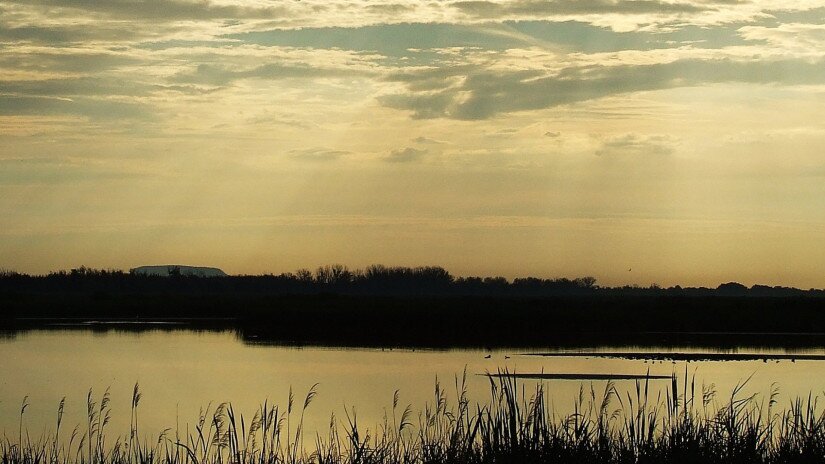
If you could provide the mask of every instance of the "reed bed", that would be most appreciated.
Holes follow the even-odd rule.
[[[139,431],[139,406],[141,394],[136,384],[133,392],[130,431],[127,436],[106,439],[109,420],[109,391],[96,400],[90,392],[87,398],[87,420],[70,431],[63,430],[63,400],[59,403],[55,430],[33,440],[22,426],[27,402],[21,403],[21,419],[17,437],[3,436],[0,449],[3,464],[230,464],[457,463],[804,463],[825,462],[825,418],[814,396],[797,399],[778,409],[776,388],[763,397],[743,395],[745,381],[726,396],[718,395],[713,386],[696,386],[694,379],[672,377],[668,388],[652,390],[649,380],[638,380],[630,391],[620,391],[611,381],[598,389],[583,384],[571,413],[557,414],[549,404],[549,393],[543,383],[524,382],[506,372],[490,377],[490,400],[485,403],[471,403],[467,397],[466,373],[456,378],[454,396],[436,380],[433,400],[415,415],[411,406],[401,408],[397,391],[382,423],[371,433],[360,426],[354,411],[347,411],[344,418],[331,417],[328,430],[309,437],[304,428],[304,414],[317,392],[311,387],[301,404],[291,392],[285,407],[264,402],[250,419],[236,413],[229,402],[203,411],[195,423],[184,430],[166,429],[147,441]]]

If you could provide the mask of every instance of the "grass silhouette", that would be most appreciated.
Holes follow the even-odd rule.
[[[696,387],[694,379],[672,377],[664,393],[651,393],[649,380],[637,380],[633,389],[622,394],[611,381],[598,390],[582,385],[571,413],[560,415],[549,407],[546,386],[540,383],[530,388],[506,371],[490,375],[490,400],[472,405],[467,397],[466,374],[455,378],[455,396],[451,402],[443,385],[436,380],[433,400],[420,410],[416,424],[411,406],[402,409],[397,391],[381,425],[373,434],[361,430],[354,410],[341,422],[332,416],[328,431],[307,438],[302,419],[317,393],[314,385],[299,404],[291,391],[285,408],[264,402],[249,421],[227,402],[202,411],[192,430],[164,430],[152,441],[143,441],[138,426],[140,392],[137,384],[133,390],[130,435],[108,441],[105,428],[109,420],[108,391],[97,402],[90,393],[87,398],[87,422],[73,430],[67,439],[61,428],[64,400],[59,403],[56,431],[33,441],[22,427],[27,401],[21,406],[21,424],[17,441],[5,436],[0,443],[0,458],[4,464],[327,464],[360,463],[619,463],[808,463],[825,461],[825,419],[814,397],[795,399],[786,409],[778,409],[776,388],[764,398],[742,394],[747,381],[741,382],[724,398],[720,398],[712,385]]]

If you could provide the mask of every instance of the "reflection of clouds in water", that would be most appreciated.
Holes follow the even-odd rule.
[[[4,369],[17,374],[0,384],[0,430],[17,431],[19,401],[28,394],[30,403],[24,422],[31,431],[52,425],[59,399],[67,396],[65,425],[81,424],[85,411],[85,396],[91,386],[96,397],[111,386],[112,434],[128,432],[129,404],[134,383],[138,381],[143,395],[139,410],[142,431],[156,433],[179,422],[181,427],[196,422],[200,408],[231,400],[236,411],[250,417],[264,400],[285,406],[290,386],[300,401],[313,384],[318,383],[318,394],[307,411],[307,430],[325,430],[332,412],[344,418],[343,406],[357,409],[359,423],[372,429],[383,420],[384,410],[391,407],[395,390],[400,390],[400,405],[410,404],[416,412],[432,401],[436,378],[454,403],[456,378],[466,369],[470,401],[489,401],[489,380],[482,374],[504,370],[517,373],[578,374],[618,373],[669,377],[675,373],[681,382],[685,372],[700,386],[713,384],[722,397],[753,374],[744,393],[768,395],[772,384],[777,381],[783,399],[822,390],[819,380],[825,377],[825,362],[814,360],[767,362],[759,360],[728,362],[712,361],[680,362],[662,361],[647,363],[640,360],[598,357],[553,357],[523,356],[524,350],[432,350],[378,349],[292,348],[242,344],[232,332],[198,333],[188,331],[131,333],[70,331],[33,331],[0,340],[0,358],[4,359]],[[580,388],[604,390],[605,380],[523,380],[529,391],[538,382],[544,384],[555,412],[570,412]],[[635,380],[613,380],[620,394],[635,390]],[[652,397],[671,386],[667,381],[650,382]]]

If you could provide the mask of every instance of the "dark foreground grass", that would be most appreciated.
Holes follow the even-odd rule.
[[[303,415],[315,395],[314,386],[301,403],[296,403],[291,393],[285,408],[264,403],[250,420],[236,413],[229,403],[203,413],[194,425],[183,430],[166,430],[148,442],[138,430],[140,393],[135,385],[129,435],[110,440],[105,432],[109,420],[108,393],[97,401],[89,393],[87,422],[70,432],[62,429],[63,401],[59,405],[55,431],[33,440],[22,426],[26,403],[21,406],[21,426],[16,437],[4,436],[0,448],[3,464],[123,464],[156,463],[160,464],[431,463],[815,463],[825,462],[825,419],[814,397],[795,400],[786,408],[776,409],[776,391],[763,398],[742,395],[742,384],[722,400],[712,387],[696,387],[693,381],[673,379],[666,393],[654,394],[646,381],[637,381],[631,393],[620,393],[610,381],[601,391],[583,388],[571,414],[557,416],[548,405],[548,393],[542,385],[528,387],[513,376],[490,376],[490,402],[472,405],[466,397],[465,377],[456,379],[456,400],[450,403],[442,386],[436,382],[434,401],[423,408],[415,420],[411,407],[400,410],[397,393],[382,425],[371,434],[360,427],[353,411],[342,420],[332,417],[328,432],[305,437]]]

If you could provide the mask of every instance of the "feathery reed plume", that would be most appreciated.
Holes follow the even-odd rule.
[[[745,463],[808,463],[825,461],[825,415],[815,395],[793,400],[788,408],[777,412],[778,390],[774,385],[765,399],[745,393],[749,379],[739,383],[719,405],[714,385],[698,387],[686,369],[683,379],[674,374],[666,388],[657,392],[647,379],[637,380],[626,393],[610,381],[599,388],[582,384],[570,413],[562,415],[548,406],[547,384],[521,382],[515,373],[501,371],[490,376],[490,401],[469,405],[466,373],[455,377],[455,392],[449,394],[436,379],[433,399],[422,408],[417,426],[413,426],[410,405],[400,413],[400,392],[393,392],[391,418],[385,410],[384,425],[374,433],[360,428],[355,408],[345,408],[346,418],[340,425],[333,413],[326,438],[316,433],[314,450],[304,446],[304,414],[317,394],[317,384],[308,390],[295,430],[288,429],[295,400],[291,390],[285,410],[265,401],[249,423],[227,402],[201,410],[193,431],[170,438],[170,429],[163,430],[155,440],[138,440],[137,413],[140,396],[137,384],[133,390],[130,435],[107,445],[106,433],[110,415],[108,389],[98,401],[88,391],[85,431],[76,426],[65,446],[60,444],[65,401],[59,402],[55,432],[33,440],[24,432],[23,416],[29,403],[26,397],[20,407],[21,418],[16,443],[4,436],[0,442],[0,463],[5,464],[435,464],[489,464],[505,462],[603,463],[607,464],[693,462],[734,464]]]

